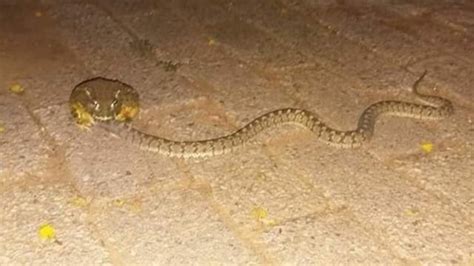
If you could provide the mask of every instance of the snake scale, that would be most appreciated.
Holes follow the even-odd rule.
[[[289,108],[275,110],[262,115],[231,134],[216,138],[194,141],[181,141],[171,140],[145,133],[133,127],[129,122],[139,111],[139,94],[133,87],[119,81],[99,77],[87,80],[79,84],[73,89],[69,101],[72,113],[79,125],[88,127],[96,120],[101,121],[100,126],[145,150],[171,157],[194,158],[211,156],[228,153],[243,145],[256,135],[267,128],[285,123],[294,123],[304,126],[313,132],[320,141],[339,148],[356,148],[369,141],[373,135],[375,123],[379,115],[390,115],[428,120],[433,120],[445,118],[453,113],[453,107],[451,102],[445,98],[420,93],[417,88],[419,83],[423,78],[426,72],[414,83],[412,92],[422,104],[391,100],[376,102],[367,107],[359,117],[357,128],[353,130],[343,131],[332,128],[318,118],[316,114],[303,109]]]

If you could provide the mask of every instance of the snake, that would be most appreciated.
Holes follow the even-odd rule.
[[[339,130],[331,127],[320,119],[317,114],[304,109],[294,108],[284,108],[271,111],[259,116],[247,124],[232,133],[220,137],[193,141],[173,140],[146,133],[134,127],[130,121],[139,113],[139,94],[133,87],[118,80],[98,77],[83,81],[73,88],[69,101],[71,112],[76,122],[80,126],[88,128],[98,120],[101,127],[122,139],[137,146],[141,149],[170,157],[189,158],[199,158],[219,155],[229,153],[233,151],[247,143],[258,134],[268,128],[289,123],[300,125],[312,131],[317,139],[322,142],[338,148],[357,148],[370,141],[373,135],[377,118],[381,115],[388,115],[413,118],[424,120],[437,120],[446,118],[453,113],[453,104],[447,99],[439,96],[423,94],[418,91],[418,85],[426,74],[426,71],[414,84],[411,91],[420,103],[416,103],[394,100],[387,100],[376,102],[368,106],[360,115],[355,130]]]

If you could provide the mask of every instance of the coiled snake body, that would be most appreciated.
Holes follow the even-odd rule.
[[[370,140],[373,134],[376,120],[378,116],[384,114],[428,120],[442,119],[453,113],[453,107],[449,100],[436,96],[418,93],[417,86],[426,73],[415,82],[412,93],[424,104],[419,104],[400,101],[381,101],[368,106],[361,115],[356,129],[347,131],[333,129],[323,122],[313,113],[304,109],[286,108],[269,112],[258,117],[233,133],[217,138],[195,141],[176,141],[148,134],[134,128],[128,121],[135,117],[139,109],[139,97],[137,91],[129,85],[116,80],[112,80],[99,77],[82,82],[73,89],[69,101],[72,113],[79,125],[84,126],[89,126],[96,120],[101,120],[100,125],[107,130],[132,143],[137,145],[142,149],[171,157],[193,158],[211,156],[228,153],[241,146],[256,135],[267,128],[285,123],[294,123],[304,126],[313,132],[319,140],[333,146],[341,148],[355,148]]]

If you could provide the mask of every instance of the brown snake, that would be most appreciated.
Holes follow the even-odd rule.
[[[84,81],[76,86],[73,90],[69,100],[72,113],[78,124],[88,126],[95,120],[101,120],[100,126],[126,140],[137,145],[142,149],[171,157],[193,158],[211,156],[228,153],[243,145],[256,135],[267,128],[285,123],[294,123],[304,126],[313,132],[320,141],[341,148],[355,148],[370,140],[373,134],[376,120],[379,115],[390,115],[428,120],[433,120],[445,118],[453,113],[452,103],[448,100],[441,97],[419,93],[417,88],[419,83],[425,76],[426,72],[415,82],[412,92],[423,104],[419,104],[400,101],[382,101],[372,104],[366,108],[360,116],[356,129],[345,131],[333,129],[319,119],[315,113],[302,109],[288,108],[275,110],[262,115],[231,134],[211,139],[192,141],[176,141],[148,134],[132,127],[131,123],[127,122],[138,113],[139,105],[139,96],[135,89],[128,85],[119,81],[102,78],[96,78]]]

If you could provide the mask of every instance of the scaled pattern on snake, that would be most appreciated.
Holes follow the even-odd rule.
[[[427,120],[435,120],[445,118],[453,113],[452,103],[448,100],[441,97],[419,93],[417,88],[425,73],[414,83],[412,92],[422,104],[412,103],[401,101],[381,101],[370,105],[360,115],[356,129],[345,131],[335,129],[327,125],[315,114],[304,109],[288,108],[275,110],[262,115],[231,134],[216,138],[194,141],[182,141],[172,140],[145,133],[133,127],[129,121],[139,112],[139,96],[136,90],[130,86],[117,80],[112,80],[100,77],[84,81],[76,86],[73,90],[69,100],[71,111],[77,122],[80,126],[88,127],[93,124],[95,120],[101,121],[100,126],[145,150],[171,157],[194,158],[212,156],[228,153],[243,145],[256,135],[269,127],[280,125],[286,123],[295,123],[310,129],[320,141],[339,148],[356,148],[369,141],[374,133],[374,126],[379,115],[390,115]]]

